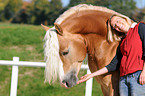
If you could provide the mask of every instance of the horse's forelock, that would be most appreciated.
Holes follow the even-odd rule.
[[[57,34],[54,27],[50,29],[49,29],[46,34],[44,38],[45,42],[44,47],[44,54],[46,63],[45,72],[45,82],[47,82],[52,83],[56,81],[58,76],[59,76],[60,79],[62,79],[64,74],[63,68],[63,64],[60,58],[59,53],[59,44]]]

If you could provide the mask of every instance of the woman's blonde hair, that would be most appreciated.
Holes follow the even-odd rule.
[[[111,19],[115,16],[120,17],[126,20],[127,23],[131,26],[133,22],[129,17],[122,15],[113,14],[108,20],[107,23],[107,27],[108,31],[107,36],[107,40],[110,42],[116,41],[120,41],[121,39],[125,34],[121,32],[117,32],[114,30],[112,29],[114,29],[111,25]]]

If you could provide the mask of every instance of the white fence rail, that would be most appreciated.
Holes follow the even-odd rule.
[[[12,70],[11,83],[11,87],[10,96],[17,96],[17,91],[18,77],[18,66],[22,66],[33,67],[45,67],[46,65],[46,63],[40,62],[33,62],[19,61],[19,57],[13,57],[13,61],[4,60],[0,60],[0,65],[11,65],[12,66]],[[86,87],[85,96],[92,96],[92,85],[93,79],[92,78],[86,82]],[[81,69],[86,69],[87,70],[87,74],[91,73],[90,72],[90,71],[87,65],[83,65],[82,64]]]

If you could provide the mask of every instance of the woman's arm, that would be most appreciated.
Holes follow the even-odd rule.
[[[101,69],[93,73],[89,74],[87,74],[81,77],[79,81],[76,83],[78,84],[86,81],[93,77],[104,74],[110,72],[115,71],[119,69],[119,66],[121,61],[122,55],[120,50],[120,46],[118,46],[116,54],[110,63],[111,64],[109,64]]]
[[[76,83],[78,84],[86,81],[93,77],[104,74],[108,72],[108,69],[105,67],[103,67],[103,68],[93,73],[89,74],[87,74],[81,77],[79,81]]]
[[[144,23],[140,23],[139,25],[138,32],[142,41],[143,54],[142,59],[143,57],[144,63],[143,70],[142,71],[139,78],[139,82],[141,85],[145,84],[145,24]]]

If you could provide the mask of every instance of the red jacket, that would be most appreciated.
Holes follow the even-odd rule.
[[[144,59],[143,61],[142,58],[143,51],[142,46],[142,42],[138,33],[138,28],[139,24],[140,23],[136,24],[134,28],[130,28],[126,36],[121,43],[120,48],[121,52],[123,56],[121,60],[120,69],[120,76],[122,76],[126,75],[130,73],[137,72],[135,71],[142,70],[143,68]]]

